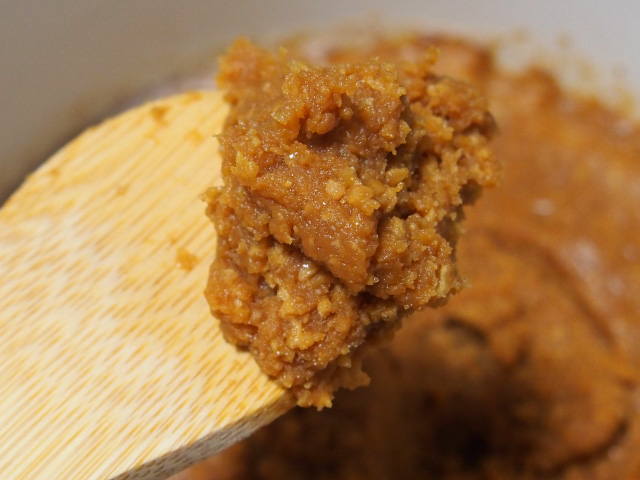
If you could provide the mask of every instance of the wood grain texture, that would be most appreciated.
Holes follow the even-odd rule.
[[[215,247],[215,234],[198,195],[220,179],[216,136],[227,110],[218,92],[192,92],[145,105],[91,128],[56,154],[24,183],[0,211],[0,471],[2,478],[37,479],[163,478],[220,450],[287,410],[292,400],[262,374],[250,357],[225,343],[202,295]]]

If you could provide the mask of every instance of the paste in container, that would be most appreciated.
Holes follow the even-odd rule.
[[[397,334],[388,349],[372,351],[363,364],[372,381],[368,387],[338,393],[334,407],[321,412],[297,408],[239,444],[181,475],[191,480],[349,479],[528,480],[635,480],[640,478],[640,246],[640,128],[627,116],[592,99],[581,99],[561,87],[549,72],[534,68],[515,74],[502,71],[490,50],[467,39],[411,35],[402,38],[376,37],[350,45],[313,41],[291,54],[327,64],[361,61],[374,57],[393,60],[414,58],[435,44],[442,52],[433,70],[467,80],[487,96],[501,132],[491,144],[496,156],[504,162],[505,174],[501,187],[485,192],[478,208],[471,208],[457,250],[460,268],[471,286],[452,298],[445,307],[416,313]]]

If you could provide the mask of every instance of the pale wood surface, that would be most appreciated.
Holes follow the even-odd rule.
[[[28,179],[0,211],[0,477],[22,479],[163,478],[227,446],[285,411],[292,403],[282,390],[262,375],[252,359],[225,343],[202,295],[215,246],[215,235],[198,195],[219,179],[219,157],[214,134],[220,130],[226,109],[218,92],[185,94],[145,105],[90,129],[61,150]]]

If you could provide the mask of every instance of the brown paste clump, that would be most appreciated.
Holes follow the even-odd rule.
[[[329,406],[335,389],[366,384],[367,377],[359,368],[364,344],[390,335],[406,314],[424,307],[441,305],[464,285],[455,264],[455,248],[463,205],[476,199],[482,187],[494,185],[500,168],[486,144],[495,127],[485,99],[465,83],[431,72],[437,53],[430,48],[412,62],[385,63],[374,60],[318,68],[289,58],[284,49],[277,57],[240,39],[221,61],[218,80],[230,105],[230,113],[220,138],[224,186],[207,191],[208,211],[218,233],[217,253],[206,290],[207,299],[228,341],[249,349],[263,370],[293,392],[301,405]]]

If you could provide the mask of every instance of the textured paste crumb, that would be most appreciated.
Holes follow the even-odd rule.
[[[474,201],[482,187],[495,185],[500,168],[486,144],[496,128],[485,99],[466,83],[434,74],[431,69],[438,52],[430,48],[412,62],[382,62],[375,60],[318,67],[290,58],[284,49],[276,56],[239,39],[221,60],[219,80],[231,109],[220,139],[224,186],[207,190],[208,211],[217,231],[217,251],[205,293],[213,314],[220,319],[223,333],[230,342],[249,349],[264,372],[292,391],[301,406],[330,407],[333,392],[340,387],[354,388],[369,381],[360,368],[363,346],[391,335],[405,315],[428,306],[440,306],[464,285],[454,258],[463,204]]]

